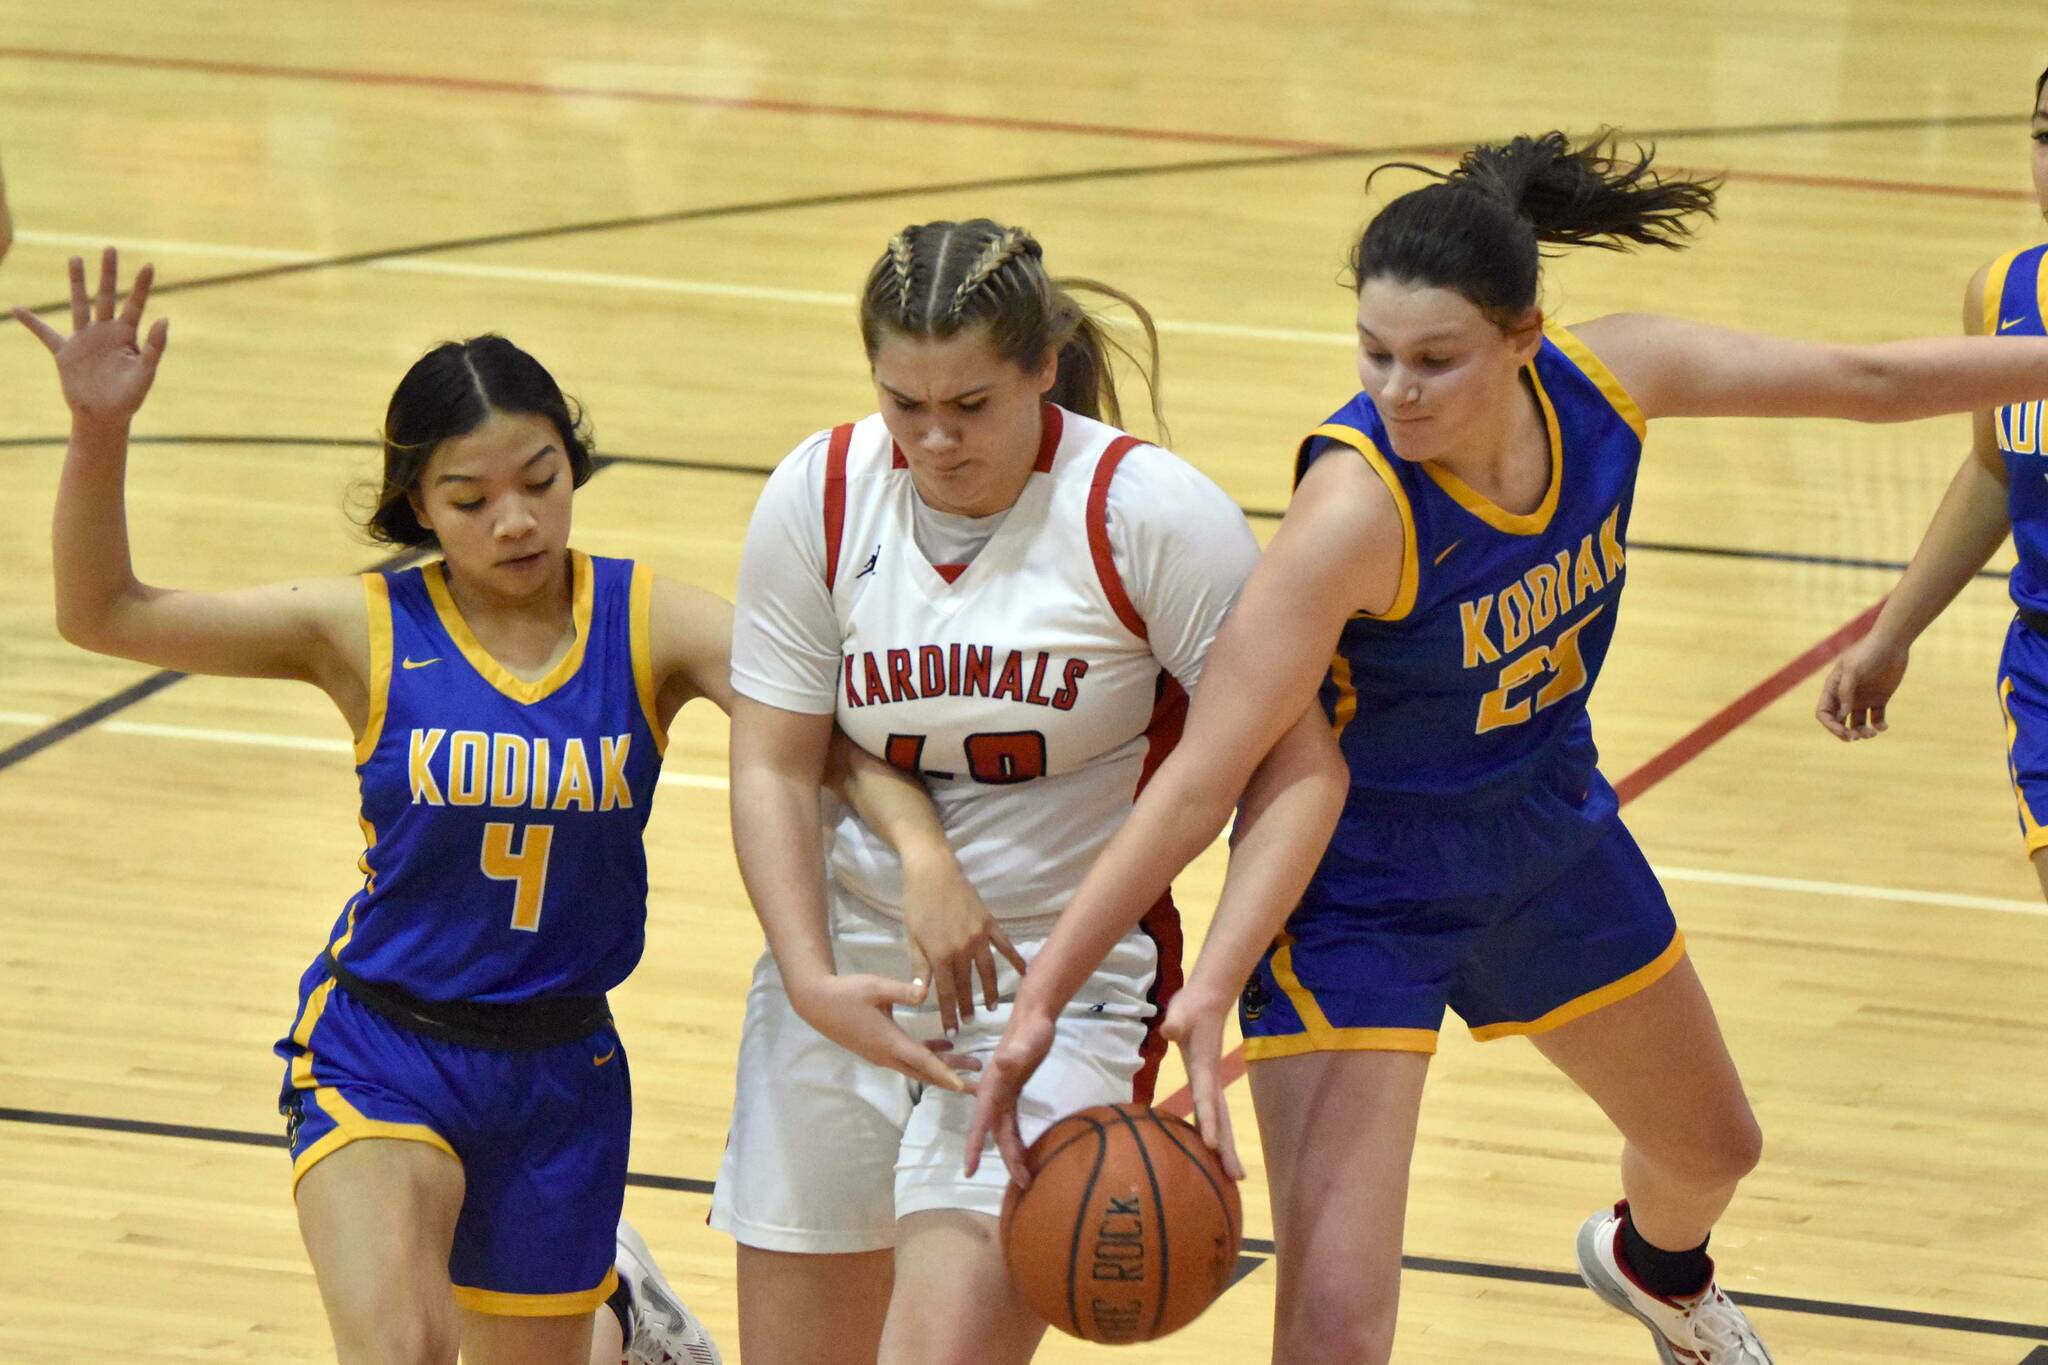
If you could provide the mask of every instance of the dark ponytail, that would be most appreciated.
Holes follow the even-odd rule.
[[[1419,171],[1440,181],[1394,199],[1373,220],[1354,246],[1350,261],[1354,288],[1379,277],[1456,290],[1502,327],[1536,303],[1540,244],[1624,250],[1636,245],[1683,248],[1697,214],[1712,217],[1719,180],[1668,179],[1652,169],[1653,150],[1637,147],[1634,157],[1615,156],[1614,133],[1606,129],[1576,148],[1562,131],[1515,138],[1506,144],[1474,147],[1448,174],[1403,161],[1379,166],[1371,176],[1395,168]]]
[[[971,327],[984,327],[998,356],[1029,371],[1051,350],[1057,353],[1057,374],[1047,399],[1065,408],[1115,426],[1124,425],[1111,360],[1120,353],[1144,375],[1159,440],[1167,439],[1158,394],[1159,349],[1155,326],[1147,310],[1128,294],[1095,280],[1051,278],[1045,270],[1040,243],[1025,229],[976,218],[965,222],[942,221],[910,226],[896,235],[872,268],[861,296],[860,321],[864,347],[871,363],[887,334],[943,340]],[[1148,359],[1133,356],[1074,296],[1075,289],[1099,294],[1129,308],[1146,335]]]

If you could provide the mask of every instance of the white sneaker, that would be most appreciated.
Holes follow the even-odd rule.
[[[1577,1258],[1581,1279],[1605,1302],[1635,1318],[1651,1331],[1662,1365],[1773,1365],[1772,1358],[1744,1314],[1718,1287],[1711,1276],[1706,1288],[1681,1300],[1660,1296],[1641,1286],[1616,1253],[1625,1203],[1588,1219],[1577,1236]]]
[[[723,1365],[722,1356],[707,1331],[675,1294],[639,1233],[622,1218],[616,1232],[616,1265],[621,1281],[627,1285],[632,1304],[634,1329],[625,1346],[625,1365]]]

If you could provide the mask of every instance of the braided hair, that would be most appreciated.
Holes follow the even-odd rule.
[[[1050,351],[1058,353],[1057,376],[1048,398],[1062,407],[1113,425],[1123,424],[1110,357],[1118,352],[1138,365],[1150,392],[1152,414],[1163,438],[1164,424],[1158,400],[1158,341],[1151,315],[1130,295],[1090,279],[1053,280],[1045,271],[1042,246],[1027,230],[983,218],[960,222],[941,221],[907,227],[895,235],[871,270],[861,298],[860,319],[864,348],[871,363],[886,335],[942,340],[972,328],[984,328],[999,357],[1025,368],[1034,369]],[[1101,294],[1129,308],[1145,331],[1149,360],[1133,357],[1072,295],[1075,288]]]

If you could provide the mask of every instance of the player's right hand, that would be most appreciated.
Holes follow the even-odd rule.
[[[897,1005],[913,1007],[922,1003],[929,989],[923,980],[907,983],[876,975],[821,975],[803,983],[785,983],[797,1014],[822,1035],[871,1063],[894,1069],[916,1081],[963,1093],[974,1089],[958,1072],[979,1069],[976,1059],[952,1052],[948,1043],[919,1044],[895,1022],[890,1011]]]
[[[1171,1001],[1161,1027],[1162,1036],[1180,1047],[1187,1074],[1198,1129],[1205,1144],[1218,1155],[1226,1173],[1236,1181],[1247,1177],[1235,1147],[1230,1114],[1221,1075],[1222,1043],[1226,1021],[1236,999],[1228,995],[1212,1000],[1203,998],[1199,982],[1192,981]]]
[[[1873,738],[1887,729],[1887,703],[1902,682],[1909,662],[1909,648],[1872,633],[1854,644],[1839,657],[1824,683],[1816,712],[1818,723],[1844,742]]]
[[[139,409],[152,384],[167,343],[168,320],[159,318],[139,346],[138,331],[153,279],[153,266],[144,265],[135,278],[128,298],[116,313],[118,258],[114,247],[103,251],[97,293],[87,298],[83,258],[69,260],[71,333],[68,338],[25,308],[15,307],[13,316],[38,337],[56,360],[65,398],[77,420],[93,422],[126,422]]]
[[[989,1063],[983,1069],[976,1086],[976,1107],[966,1139],[965,1173],[970,1177],[977,1171],[989,1137],[994,1136],[1012,1181],[1021,1188],[1031,1184],[1017,1112],[1023,1088],[1049,1053],[1056,1029],[1056,1020],[1019,1004],[1014,1011]]]

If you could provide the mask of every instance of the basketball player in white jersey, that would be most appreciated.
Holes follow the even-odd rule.
[[[996,1161],[962,1174],[971,1099],[951,1067],[974,1070],[1002,1032],[1017,975],[1173,740],[1208,646],[1257,558],[1257,544],[1232,500],[1187,463],[1118,431],[1106,336],[1045,272],[1038,244],[1023,230],[981,220],[906,228],[874,267],[862,299],[862,329],[882,411],[807,440],[774,472],[757,506],[742,559],[733,645],[732,821],[741,868],[769,940],[748,1001],[733,1122],[710,1221],[738,1240],[742,1350],[751,1365],[876,1361],[992,1365],[1029,1360],[1046,1326],[1011,1291],[994,1234],[1007,1178]],[[1020,1110],[1027,1136],[1077,1107],[1148,1098],[1163,1044],[1153,1025],[1180,978],[1178,914],[1164,898],[1080,991]],[[924,776],[977,905],[905,903],[903,863],[847,810],[820,807],[820,779],[834,720],[861,748]],[[1337,764],[1323,725],[1301,725],[1267,762],[1265,790],[1286,793],[1289,771]],[[933,976],[934,1002],[899,1014],[927,988],[904,982],[914,967]],[[1295,820],[1292,838],[1324,839],[1329,825]]]

